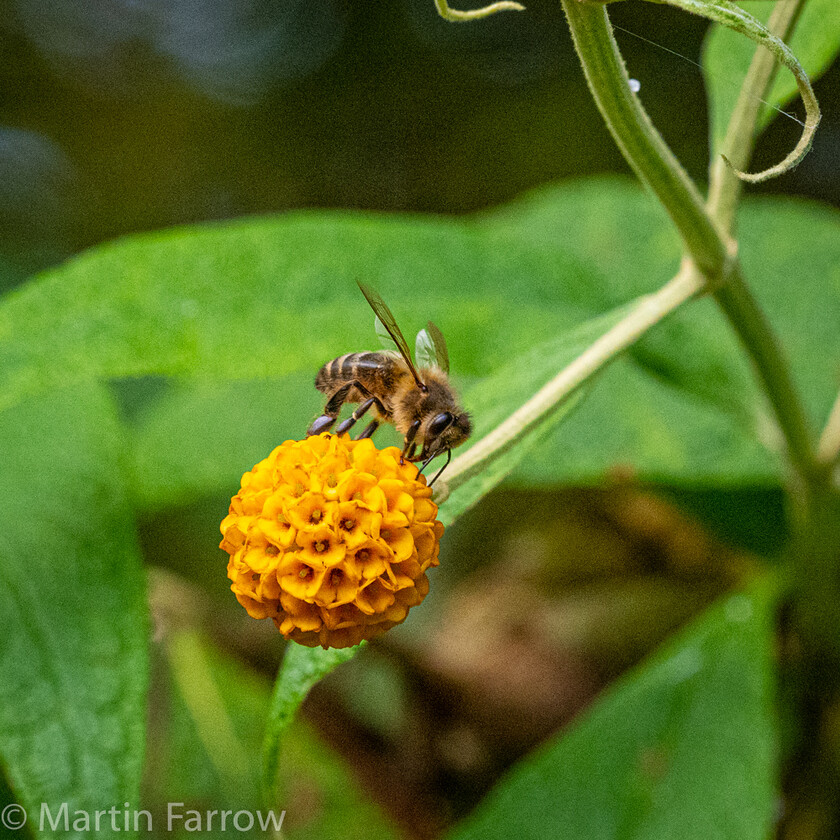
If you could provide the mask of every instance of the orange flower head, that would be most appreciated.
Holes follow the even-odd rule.
[[[422,602],[428,590],[427,569],[438,564],[439,540],[443,532],[429,486],[412,464],[400,464],[400,451],[394,446],[379,451],[370,439],[355,440],[326,433],[299,441],[286,441],[243,476],[240,490],[232,500],[228,516],[221,522],[222,541],[220,547],[229,554],[228,573],[232,589],[240,603],[253,618],[271,618],[283,637],[308,646],[347,647],[377,636],[404,620],[410,608]]]

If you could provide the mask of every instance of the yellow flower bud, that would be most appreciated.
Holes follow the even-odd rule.
[[[232,500],[228,516],[221,522],[222,549],[229,553],[228,576],[237,599],[253,618],[271,618],[284,637],[308,646],[347,647],[379,635],[405,619],[411,606],[420,604],[428,591],[427,568],[438,565],[439,540],[443,532],[425,477],[418,475],[415,465],[400,463],[400,451],[394,446],[379,451],[370,439],[354,440],[325,433],[298,441],[286,441],[243,476],[239,493]]]

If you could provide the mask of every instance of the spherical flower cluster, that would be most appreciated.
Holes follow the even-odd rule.
[[[229,514],[221,523],[223,538],[220,547],[229,553],[228,576],[237,599],[253,618],[271,618],[284,637],[308,646],[347,647],[379,635],[404,620],[410,607],[420,604],[428,591],[427,568],[438,565],[438,544],[443,531],[427,482],[412,463],[400,463],[400,451],[395,446],[379,451],[370,439],[357,440],[325,434],[298,441],[286,441],[242,477],[241,489],[232,500]]]

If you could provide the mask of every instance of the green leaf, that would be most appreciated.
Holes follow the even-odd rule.
[[[268,718],[263,746],[263,800],[270,806],[276,802],[277,775],[280,767],[279,758],[284,735],[294,719],[298,709],[311,688],[339,665],[351,659],[365,645],[361,644],[350,648],[334,649],[309,648],[292,643],[288,645],[274,689]]]
[[[145,697],[147,678],[147,620],[144,580],[131,512],[127,502],[119,463],[121,431],[109,400],[100,391],[86,388],[54,393],[0,413],[0,501],[5,519],[0,554],[0,753],[19,801],[29,809],[31,824],[39,825],[41,803],[46,803],[54,819],[62,803],[68,803],[71,827],[75,809],[91,812],[129,802],[137,807],[145,728]],[[85,836],[79,832],[51,831],[48,823],[42,836]],[[108,817],[97,836],[111,836]]]
[[[498,211],[468,221],[318,213],[183,230],[125,240],[87,254],[24,287],[0,304],[0,338],[8,364],[0,367],[1,399],[12,401],[57,382],[129,375],[177,374],[182,378],[130,413],[130,468],[138,501],[146,509],[189,501],[205,494],[231,495],[240,475],[286,437],[299,437],[324,405],[311,380],[320,365],[343,352],[363,350],[374,339],[354,277],[371,275],[388,300],[406,300],[407,288],[450,337],[455,385],[489,379],[508,364],[511,399],[499,395],[499,419],[516,407],[522,367],[510,362],[605,312],[660,287],[679,267],[679,241],[658,205],[627,180],[598,178],[542,189]],[[557,434],[552,434],[516,469],[515,480],[534,484],[599,483],[617,467],[635,472],[640,479],[685,486],[779,484],[781,472],[780,446],[767,408],[737,342],[711,300],[692,303],[668,319],[601,376],[596,389]],[[840,303],[838,213],[817,205],[777,199],[745,203],[740,221],[742,256],[749,280],[786,345],[814,428],[823,421],[837,389],[833,359],[840,356]],[[385,427],[376,438],[389,444],[397,438]],[[473,395],[466,388],[464,404],[470,411]]]
[[[574,233],[564,239],[562,247],[604,279],[605,309],[621,305],[633,298],[656,291],[679,267],[682,246],[663,209],[630,180],[604,176],[538,189],[517,201],[483,217],[487,227],[543,248],[556,241],[558,229]],[[740,418],[751,417],[758,399],[750,369],[744,361],[738,343],[711,301],[699,301],[672,314],[629,351],[634,361],[653,376]]]
[[[712,149],[720,149],[728,122],[738,97],[741,85],[755,51],[754,45],[741,36],[724,27],[714,26],[707,35],[703,55],[703,63],[708,91]],[[840,50],[840,5],[834,0],[808,0],[789,42],[792,51],[799,59],[805,71],[813,81],[819,78],[830,65]],[[797,93],[796,81],[787,73],[782,72],[777,75],[759,119],[758,128],[763,129]],[[775,4],[774,0],[751,0],[749,10],[759,20],[766,22]]]
[[[423,301],[421,322],[431,317],[450,332],[454,369],[463,375],[479,373],[588,316],[599,303],[599,278],[555,248],[534,248],[500,240],[478,226],[458,220],[390,217],[352,213],[303,213],[131,237],[93,250],[19,288],[0,302],[0,336],[5,360],[0,370],[0,408],[29,394],[92,379],[160,375],[232,380],[267,378],[305,371],[312,376],[323,363],[343,353],[363,350],[375,341],[355,277],[368,276],[386,300]],[[505,324],[505,346],[496,339],[497,324]],[[524,297],[516,286],[521,282],[532,292]]]
[[[535,394],[594,341],[605,333],[625,315],[630,307],[623,307],[583,324],[572,331],[537,347],[510,362],[466,392],[466,400],[471,409],[474,423],[473,443],[463,450],[467,457],[471,448]],[[499,452],[494,460],[483,463],[480,470],[459,475],[453,491],[441,508],[440,515],[443,522],[448,525],[497,485],[527,456],[542,439],[565,418],[580,401],[580,392],[575,392],[533,424],[525,433]]]
[[[151,726],[147,772],[144,781],[144,806],[154,814],[166,815],[168,802],[213,803],[213,807],[257,811],[268,817],[253,777],[260,769],[258,759],[271,700],[271,685],[263,677],[191,632],[175,631],[167,636],[170,680],[162,686],[170,689],[163,726]],[[325,745],[307,723],[296,720],[282,735],[282,760],[277,768],[279,794],[271,806],[277,816],[284,810],[283,837],[294,840],[340,836],[344,840],[391,840],[396,836],[379,809],[357,786],[343,760]],[[176,830],[175,838],[195,837],[196,832]],[[217,818],[210,836],[222,836]],[[245,836],[263,837],[258,825]],[[247,771],[242,768],[243,760],[250,762]],[[310,807],[314,797],[320,807]]]
[[[767,408],[737,342],[711,300],[695,302],[676,313],[603,374],[578,410],[539,446],[539,458],[528,452],[511,479],[521,485],[597,484],[619,469],[645,480],[690,487],[778,485],[782,473],[779,446]],[[135,476],[143,506],[177,503],[208,493],[231,494],[240,475],[286,437],[299,437],[324,404],[310,381],[316,364],[300,375],[245,383],[198,383],[171,390],[134,419]],[[832,360],[840,356],[840,336],[832,326],[840,321],[840,214],[817,204],[772,199],[747,201],[741,217],[741,254],[750,281],[784,343],[814,427],[826,417],[836,390],[836,371]],[[507,249],[512,241],[520,252],[562,247],[568,265],[585,265],[596,280],[597,308],[608,309],[655,290],[679,264],[679,244],[663,213],[642,191],[626,180],[598,178],[545,188],[504,209],[481,217],[479,225]],[[479,315],[493,307],[483,296],[460,303],[461,327],[472,311],[474,328],[463,330],[457,346],[468,353],[491,335],[508,363],[482,365],[463,392],[465,407],[489,422],[501,421],[554,372],[550,350],[516,351],[520,317],[528,317],[521,302],[510,303],[510,315],[485,327]],[[521,275],[516,289],[521,300],[542,299],[541,275]],[[574,275],[567,290],[563,276],[559,291],[580,300]],[[571,328],[557,328],[556,350],[561,351]],[[492,393],[487,401],[473,387],[484,380]],[[376,436],[388,444],[398,439],[385,427]],[[556,230],[574,231],[558,247]],[[455,361],[455,373],[474,372]]]
[[[131,472],[140,504],[152,509],[199,496],[215,487],[227,487],[232,491],[232,478],[239,475],[247,466],[258,461],[282,439],[299,437],[320,404],[321,396],[314,391],[310,377],[291,376],[281,380],[172,388],[136,421]],[[586,323],[517,357],[464,393],[474,421],[473,443],[507,417],[593,341],[621,318],[626,307]],[[440,512],[448,524],[504,478],[543,435],[565,417],[577,401],[575,396],[550,414],[523,440],[518,441],[505,455],[455,491]],[[377,438],[382,446],[386,440],[384,428]],[[433,471],[443,460],[432,464]]]
[[[840,321],[840,212],[818,204],[759,199],[749,203],[739,220],[741,255],[747,276],[756,295],[778,334],[814,428],[821,428],[828,415],[838,389],[837,360],[840,355],[840,330],[835,328]]]
[[[640,481],[693,487],[758,485],[763,486],[779,482],[779,465],[773,454],[729,417],[716,409],[673,388],[663,386],[626,359],[621,359],[603,372],[579,408],[557,432],[551,434],[540,448],[539,457],[526,458],[510,480],[518,486],[600,485],[615,475],[630,476]]]
[[[777,802],[774,724],[772,710],[772,601],[767,592],[750,595],[737,593],[714,607],[664,650],[621,680],[571,730],[549,742],[517,765],[465,822],[449,835],[451,840],[491,840],[515,836],[522,840],[612,838],[707,840],[711,837],[762,840],[768,837]]]
[[[293,374],[283,378],[236,382],[174,382],[134,417],[129,449],[130,463],[129,469],[137,503],[144,510],[154,510],[225,491],[232,495],[242,474],[284,440],[301,438],[310,423],[323,407],[323,396],[315,390],[311,374]]]

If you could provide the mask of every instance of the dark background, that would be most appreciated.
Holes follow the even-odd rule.
[[[350,207],[459,213],[500,203],[531,187],[559,178],[626,169],[589,99],[557,0],[530,0],[527,13],[507,13],[473,24],[452,25],[438,18],[431,0],[317,0],[0,0],[0,275],[7,286],[92,244],[134,231],[299,207]],[[641,82],[641,96],[657,125],[694,177],[704,179],[707,153],[706,105],[699,60],[705,21],[663,6],[630,2],[616,4],[611,11],[631,74]],[[840,202],[840,69],[837,65],[816,86],[826,115],[811,154],[796,171],[760,188]],[[800,126],[781,117],[761,139],[755,166],[776,161],[794,145]]]

